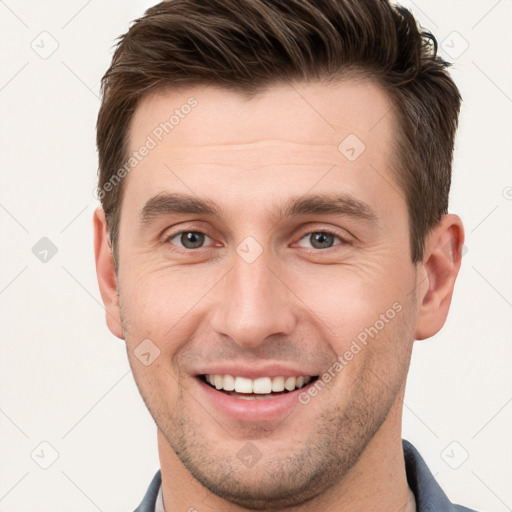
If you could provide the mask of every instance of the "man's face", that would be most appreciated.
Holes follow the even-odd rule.
[[[130,152],[139,150],[151,138],[158,142],[127,176],[120,221],[118,291],[123,334],[136,383],[163,437],[194,477],[215,493],[247,507],[299,503],[328,489],[352,468],[377,431],[399,431],[401,403],[418,312],[417,273],[410,257],[408,214],[404,194],[393,178],[394,119],[386,95],[371,83],[308,84],[274,87],[250,100],[213,87],[161,93],[145,98],[137,107],[130,133]],[[276,390],[300,375],[312,380],[301,389],[267,394],[273,383]],[[215,390],[204,375],[232,375],[240,392],[232,391],[233,379],[216,379],[229,390]],[[181,115],[168,134],[156,129],[178,109]],[[182,108],[192,96],[197,102],[193,108]],[[263,394],[246,394],[251,385]],[[210,209],[196,207],[199,201],[206,202]],[[331,379],[321,377],[330,370]]]

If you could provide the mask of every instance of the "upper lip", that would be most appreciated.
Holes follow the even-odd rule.
[[[201,369],[196,372],[197,375],[226,375],[237,376],[252,379],[264,377],[268,377],[272,378],[281,376],[286,377],[308,376],[313,377],[320,374],[308,370],[286,366],[279,364],[274,364],[262,366],[258,366],[255,364],[250,365],[246,363],[232,363],[234,364],[216,365],[212,365]]]

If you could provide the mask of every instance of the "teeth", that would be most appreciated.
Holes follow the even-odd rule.
[[[217,390],[222,389],[223,387],[223,377],[220,375],[215,375],[214,378],[214,384]]]
[[[252,384],[253,393],[258,394],[267,394],[271,393],[272,389],[272,382],[270,378],[268,377],[262,377],[264,378],[259,378],[254,380]]]
[[[224,375],[223,384],[223,389],[227,391],[233,391],[235,388],[235,379],[233,376],[229,375]]]
[[[295,388],[296,382],[296,378],[294,377],[288,377],[285,381],[285,389],[289,391],[293,391]]]
[[[275,377],[272,381],[272,389],[270,389],[274,392],[279,392],[284,391],[285,387],[285,381],[284,377]]]
[[[285,390],[290,391],[301,388],[312,380],[310,376],[287,377],[280,376],[272,378],[268,377],[261,377],[253,380],[239,376],[235,377],[231,375],[205,375],[205,380],[218,390],[233,391],[244,394],[254,394],[267,395],[273,392],[281,392]]]
[[[253,388],[253,384],[251,379],[240,377],[236,377],[235,380],[235,391],[238,393],[252,393],[253,391],[252,386]]]

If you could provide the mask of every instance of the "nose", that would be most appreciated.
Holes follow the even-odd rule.
[[[252,263],[245,262],[238,254],[234,255],[234,266],[216,288],[216,295],[217,299],[211,319],[212,328],[216,333],[227,336],[239,345],[247,348],[256,347],[272,335],[291,335],[297,323],[297,309],[294,302],[295,296],[289,288],[284,275],[281,276],[275,265],[269,266],[269,260],[265,255],[265,251]]]

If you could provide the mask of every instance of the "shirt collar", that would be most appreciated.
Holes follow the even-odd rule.
[[[155,508],[155,512],[165,512],[163,501],[162,486],[160,485],[159,491],[156,499]]]

